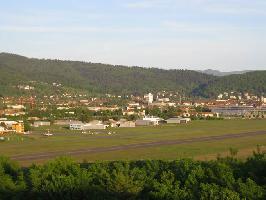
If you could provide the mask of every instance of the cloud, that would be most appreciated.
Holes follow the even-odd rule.
[[[170,5],[168,4],[172,1],[166,0],[138,0],[140,1],[129,2],[125,4],[124,3],[124,7],[135,9],[140,9],[151,8],[162,7],[166,7]]]
[[[220,33],[226,30],[236,31],[240,29],[239,27],[232,26],[226,25],[208,24],[201,23],[183,22],[174,21],[168,20],[170,21],[163,21],[162,24],[166,29],[176,32],[181,32],[200,33],[205,33],[212,34],[215,32]]]
[[[11,32],[22,32],[43,33],[80,33],[84,32],[91,33],[97,33],[101,32],[110,33],[118,33],[145,32],[149,32],[154,31],[156,30],[142,27],[135,27],[131,28],[125,27],[96,27],[76,26],[60,26],[56,27],[52,26],[0,26],[0,31]]]
[[[235,15],[266,15],[266,4],[260,4],[260,5],[253,3],[255,4],[244,3],[240,4],[242,3],[236,4],[237,3],[225,4],[226,3],[222,4],[217,3],[215,4],[210,4],[206,6],[205,10],[212,13],[226,14]]]

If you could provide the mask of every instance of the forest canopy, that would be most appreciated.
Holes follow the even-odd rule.
[[[18,92],[13,87],[19,84],[24,84],[30,81],[37,81],[41,88],[39,92],[44,90],[48,93],[51,89],[41,83],[50,83],[57,82],[68,88],[79,90],[83,90],[96,93],[131,94],[142,94],[148,92],[153,92],[165,90],[170,91],[177,91],[185,94],[194,96],[211,97],[215,96],[220,92],[228,91],[245,92],[252,92],[256,94],[266,93],[266,71],[256,71],[243,74],[218,77],[191,70],[166,70],[155,68],[131,67],[116,65],[112,65],[97,63],[40,59],[29,58],[13,54],[4,53],[0,53],[0,94],[7,95],[15,94]]]
[[[169,161],[156,160],[130,161],[120,161],[89,163],[84,161],[83,163],[77,163],[67,157],[58,158],[43,165],[33,165],[27,168],[22,168],[15,162],[5,157],[0,157],[0,199],[89,199],[155,199],[159,200],[176,199],[184,200],[199,199],[206,200],[221,199],[234,200],[247,199],[262,200],[266,198],[266,154],[259,151],[244,161],[237,160],[232,156],[225,158],[218,158],[214,161],[196,161],[189,159],[185,159]]]

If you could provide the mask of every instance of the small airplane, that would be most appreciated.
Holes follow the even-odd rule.
[[[48,129],[47,133],[42,134],[45,136],[53,136],[52,132],[51,134],[49,130]]]

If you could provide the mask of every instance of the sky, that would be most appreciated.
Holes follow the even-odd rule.
[[[30,57],[85,61],[133,66],[156,67],[167,69],[192,69],[196,70],[213,69],[224,71],[247,70],[266,70],[266,0],[96,0],[12,0],[4,1],[0,1],[0,52],[6,52],[18,54]]]

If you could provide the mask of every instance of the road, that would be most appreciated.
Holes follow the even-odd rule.
[[[183,139],[169,140],[158,141],[152,142],[132,144],[107,147],[86,148],[68,151],[62,151],[48,152],[28,154],[23,154],[11,156],[11,159],[19,161],[31,161],[36,160],[49,159],[54,158],[60,156],[67,156],[67,155],[71,156],[87,154],[100,153],[116,151],[135,149],[162,146],[172,145],[187,144],[201,142],[205,142],[218,141],[228,139],[251,137],[263,135],[266,135],[266,131],[256,131],[254,132],[249,132],[234,134],[227,134],[215,136],[209,136],[194,138]]]

